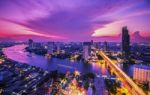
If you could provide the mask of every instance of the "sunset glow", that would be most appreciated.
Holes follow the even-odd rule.
[[[128,26],[131,34],[132,34],[137,31],[140,31],[141,36],[146,37],[150,37],[150,31],[149,26],[150,18],[149,20],[150,12],[150,6],[149,8],[150,3],[149,0],[113,0],[104,0],[106,1],[98,0],[81,0],[74,0],[76,1],[70,0],[56,0],[58,1],[50,0],[45,0],[43,1],[39,0],[33,1],[35,0],[28,0],[24,1],[20,0],[1,0],[0,3],[0,37],[6,38],[6,37],[10,36],[14,39],[19,35],[23,36],[24,35],[30,35],[31,39],[31,35],[36,36],[47,37],[51,39],[52,40],[62,40],[71,41],[88,40],[95,39],[99,38],[103,36],[116,36],[120,34],[122,25],[123,26]]]

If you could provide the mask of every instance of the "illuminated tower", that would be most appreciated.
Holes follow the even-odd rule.
[[[122,28],[122,54],[124,58],[128,59],[130,54],[130,37],[128,32],[129,32],[126,26]]]

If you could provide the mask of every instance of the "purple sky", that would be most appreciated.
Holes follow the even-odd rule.
[[[14,37],[23,36],[27,38],[27,37],[38,36],[45,37],[50,40],[66,40],[71,41],[88,40],[98,38],[102,36],[112,36],[120,34],[121,30],[122,27],[127,25],[129,29],[131,34],[136,31],[140,31],[141,36],[150,37],[150,23],[149,25],[150,19],[150,0],[0,0],[0,37]]]

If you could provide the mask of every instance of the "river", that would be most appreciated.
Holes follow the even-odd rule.
[[[42,56],[34,54],[30,54],[30,53],[25,51],[25,47],[28,47],[25,45],[14,45],[16,46],[9,47],[4,49],[3,51],[4,53],[7,57],[8,58],[18,62],[21,64],[27,64],[38,67],[42,68],[42,69],[50,71],[57,70],[64,73],[68,71],[72,72],[76,70],[77,70],[83,73],[93,72],[97,74],[107,75],[108,73],[104,65],[105,64],[86,64],[81,61],[77,61],[73,62],[67,59],[63,59],[53,58],[49,59],[44,56]]]

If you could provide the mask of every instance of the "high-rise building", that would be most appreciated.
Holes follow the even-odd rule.
[[[95,45],[93,44],[95,44],[93,40],[90,40],[92,41],[87,43],[90,43],[91,49],[94,49],[95,47]]]
[[[60,43],[58,41],[56,44],[56,49],[58,55],[60,52]]]
[[[107,51],[108,51],[108,45],[106,41],[104,43],[104,50]]]
[[[48,42],[47,49],[49,54],[53,54],[54,44],[54,42]]]
[[[83,45],[83,56],[84,60],[88,60],[89,57],[91,52],[91,42],[84,42]]]
[[[101,42],[94,42],[94,46],[96,49],[100,49],[101,45]]]
[[[129,59],[130,53],[130,36],[128,32],[129,32],[126,26],[122,28],[122,53],[123,57],[127,59],[128,57]]]
[[[145,65],[136,65],[134,66],[133,75],[133,79],[138,82],[141,83],[147,82],[149,86],[149,91],[150,89],[150,67]]]
[[[33,49],[34,44],[33,46],[33,40],[31,39],[28,40],[29,49]]]
[[[93,39],[92,41],[91,39],[91,45],[95,44],[94,43]]]

